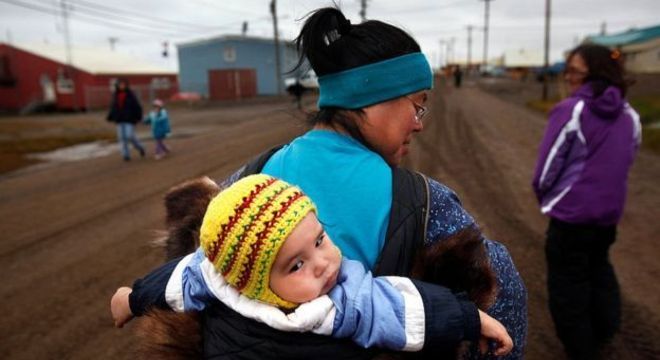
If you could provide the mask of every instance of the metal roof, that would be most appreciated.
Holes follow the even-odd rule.
[[[80,70],[93,74],[141,75],[140,74],[176,75],[177,72],[156,66],[122,53],[103,48],[95,47],[72,47],[71,55],[72,66]],[[46,44],[4,44],[63,64],[67,64],[65,47],[60,45]]]
[[[660,38],[660,24],[655,26],[639,29],[631,29],[620,33],[609,35],[596,35],[587,37],[586,41],[588,42],[606,46],[623,46],[647,41],[648,40],[656,38]]]
[[[230,41],[249,42],[274,43],[274,39],[266,37],[247,36],[239,35],[220,35],[207,38],[204,38],[176,44],[177,48],[182,48],[220,42]],[[291,47],[294,47],[292,40],[279,39],[280,44]]]

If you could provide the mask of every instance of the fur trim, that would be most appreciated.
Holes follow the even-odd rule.
[[[138,319],[135,329],[137,340],[137,359],[153,359],[176,360],[185,359],[203,359],[202,339],[199,319],[196,313],[175,313],[170,311],[154,309],[144,316]]]
[[[422,251],[414,265],[411,276],[417,279],[445,286],[455,292],[466,292],[469,299],[475,303],[482,310],[488,309],[494,302],[497,294],[497,284],[496,277],[490,265],[481,233],[475,226],[461,230],[448,238],[436,242]]]
[[[192,253],[199,245],[199,230],[209,201],[221,190],[208,176],[187,181],[170,189],[165,198],[167,232],[159,232],[158,237],[154,242],[158,246],[164,248],[167,261]],[[177,313],[165,310],[153,309],[137,320],[135,332],[138,339],[137,354],[139,359],[164,359],[168,360],[191,359],[199,359],[203,358],[202,335],[198,313]]]

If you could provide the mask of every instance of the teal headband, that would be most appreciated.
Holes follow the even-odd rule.
[[[357,109],[427,89],[431,89],[433,85],[433,76],[428,62],[422,53],[413,53],[386,60],[319,77],[320,96],[318,102],[318,107],[337,107],[347,109]]]

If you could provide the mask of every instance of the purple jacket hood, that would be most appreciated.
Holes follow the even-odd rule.
[[[584,99],[586,107],[597,117],[603,120],[609,120],[613,121],[619,117],[624,108],[625,100],[620,89],[613,86],[608,86],[599,97],[594,97],[593,83],[589,82],[582,85],[571,97]]]

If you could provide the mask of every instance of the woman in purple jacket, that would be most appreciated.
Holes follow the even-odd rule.
[[[573,95],[558,104],[552,111],[540,148],[534,176],[533,185],[542,212],[550,217],[546,243],[546,255],[548,266],[548,286],[550,311],[559,337],[570,358],[591,359],[597,355],[598,348],[614,335],[620,324],[620,299],[619,288],[613,268],[608,259],[609,248],[615,240],[617,224],[622,216],[625,199],[628,172],[641,141],[641,127],[638,115],[625,100],[626,84],[619,52],[597,45],[581,45],[570,52],[564,77]]]

